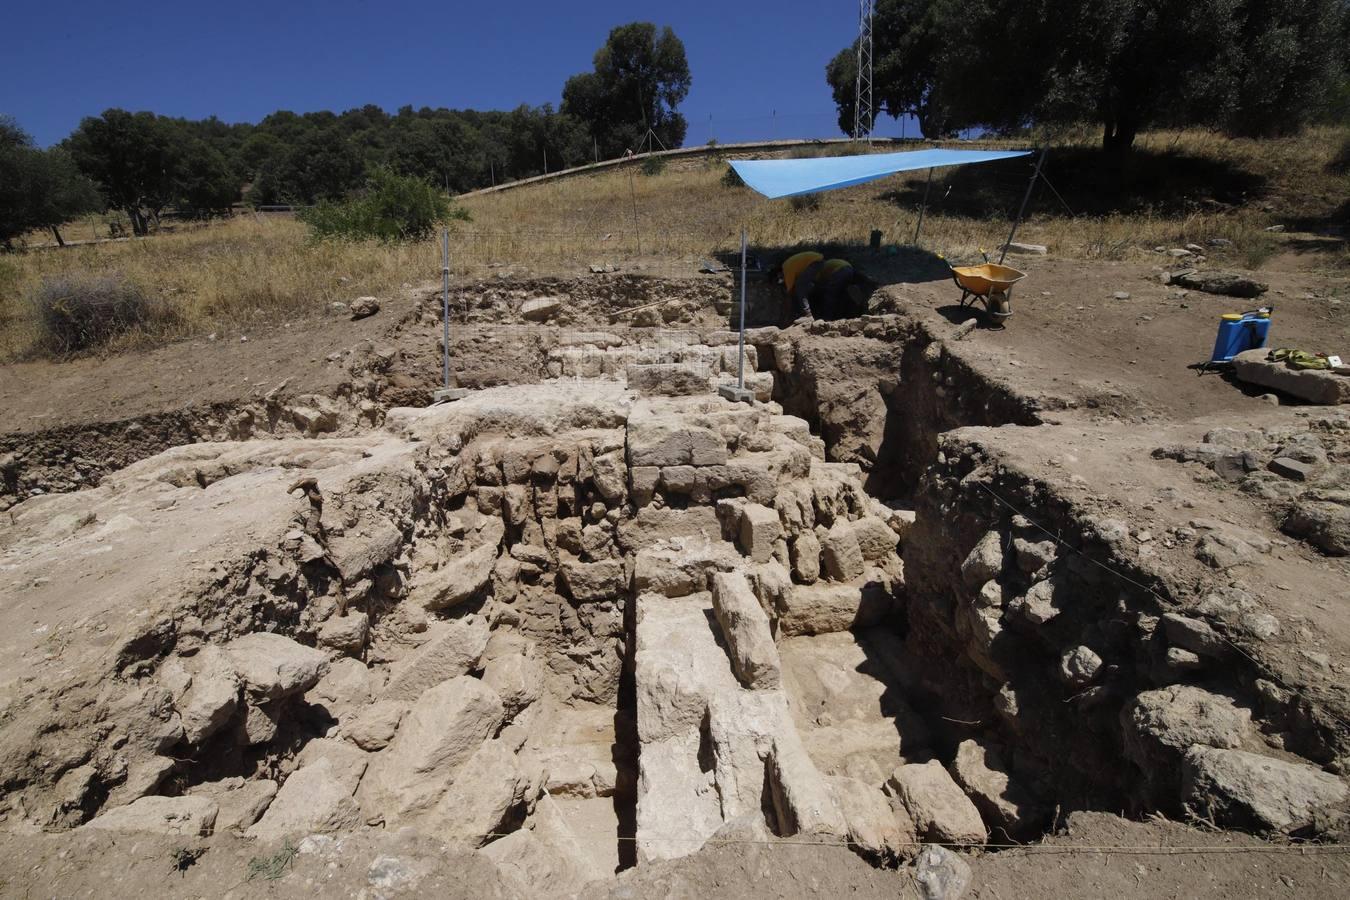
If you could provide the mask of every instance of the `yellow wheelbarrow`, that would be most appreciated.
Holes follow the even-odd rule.
[[[978,302],[983,304],[987,313],[999,320],[1012,316],[1011,303],[1011,289],[1013,284],[1025,277],[1025,273],[1008,266],[992,263],[971,266],[950,266],[953,279],[962,292],[961,306],[973,305]]]

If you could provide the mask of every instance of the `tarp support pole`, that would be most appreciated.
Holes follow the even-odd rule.
[[[1039,156],[1032,176],[1008,238],[1003,247],[999,259],[999,265],[1003,264],[1010,246],[1021,222],[1031,195],[1037,180],[1039,178],[1042,166],[1049,148],[1043,148]]]
[[[921,206],[914,237],[912,243],[917,246],[931,186],[933,168],[929,167],[928,174],[923,199]]]
[[[740,295],[740,314],[738,348],[738,374],[737,385],[739,390],[744,390],[745,386],[744,379],[746,303],[747,249],[747,230],[742,227],[741,236],[741,272]]]

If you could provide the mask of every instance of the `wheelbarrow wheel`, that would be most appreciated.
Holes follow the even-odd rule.
[[[1000,291],[994,291],[989,294],[987,305],[988,310],[991,316],[998,319],[1003,319],[1011,316],[1012,312],[1009,293]]]

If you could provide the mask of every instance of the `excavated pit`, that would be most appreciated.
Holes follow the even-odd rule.
[[[501,329],[473,332],[484,388],[447,407],[379,410],[350,436],[193,444],[140,460],[81,493],[33,498],[14,507],[0,538],[8,596],[24,596],[4,674],[3,815],[11,824],[185,833],[237,831],[260,839],[407,826],[486,857],[522,892],[573,892],[631,866],[690,855],[709,843],[797,836],[844,844],[879,866],[903,863],[925,842],[978,845],[1033,840],[1079,809],[1199,816],[1220,826],[1314,837],[1335,828],[1347,791],[1332,770],[1350,748],[1343,726],[1280,684],[1210,622],[1234,596],[1182,614],[1173,583],[1118,553],[1116,523],[1086,516],[1053,488],[999,459],[997,428],[1039,425],[1039,405],[984,377],[914,320],[890,316],[749,333],[756,405],[731,404],[711,392],[734,373],[734,336],[713,329],[654,340],[642,328],[556,334],[526,342]]]

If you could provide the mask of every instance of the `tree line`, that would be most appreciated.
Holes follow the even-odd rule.
[[[1350,4],[1343,0],[877,0],[873,30],[873,104],[891,116],[915,115],[925,136],[940,139],[973,128],[1012,134],[1030,127],[1096,122],[1101,128],[1104,150],[1127,151],[1140,131],[1149,126],[1209,126],[1242,136],[1266,137],[1293,133],[1312,121],[1350,120]],[[853,132],[857,54],[856,43],[833,57],[826,70],[844,133]]]
[[[0,244],[35,228],[49,228],[96,208],[125,211],[136,234],[144,234],[167,208],[192,216],[222,213],[241,200],[252,205],[310,204],[341,199],[362,190],[376,171],[418,177],[452,194],[622,155],[654,134],[653,145],[679,147],[687,126],[677,108],[687,94],[691,80],[683,44],[670,28],[637,21],[613,29],[593,60],[593,69],[566,80],[560,107],[523,105],[507,112],[404,107],[391,114],[373,104],[339,113],[276,111],[255,124],[183,119],[115,109],[87,118],[55,148],[40,151],[14,121],[0,117]]]

